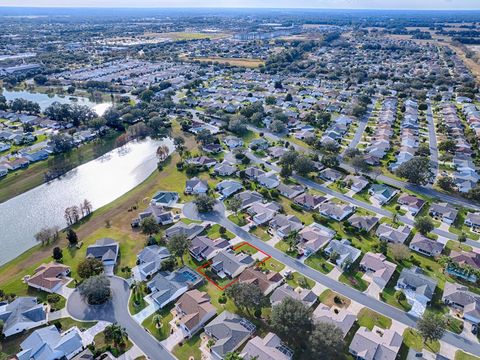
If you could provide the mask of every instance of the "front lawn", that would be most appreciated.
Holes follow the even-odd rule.
[[[229,240],[233,239],[235,236],[234,234],[224,228],[224,233],[222,234],[220,229],[223,228],[218,224],[216,224],[212,226],[207,230],[207,236],[212,239],[223,238]]]
[[[480,358],[466,353],[460,350],[456,350],[458,351],[455,354],[455,360],[480,360]]]
[[[374,311],[367,308],[363,308],[359,312],[357,317],[359,326],[367,327],[370,331],[376,326],[385,329],[389,329],[392,324],[392,320]]]
[[[228,218],[231,221],[236,224],[236,225],[241,227],[247,224],[246,215],[242,213],[240,213],[236,215],[234,214],[229,215]]]
[[[440,344],[438,341],[425,343],[419,333],[413,329],[409,328],[404,331],[403,336],[403,340],[407,347],[415,350],[421,352],[424,347],[428,350],[434,353],[438,353],[440,349]]]
[[[264,262],[265,263],[260,263],[259,266],[262,269],[267,269],[271,271],[279,272],[283,270],[285,267],[285,265],[277,260],[273,258],[269,258],[269,259]]]
[[[94,337],[94,350],[95,348],[94,354],[98,356],[98,355],[102,354],[108,350],[113,356],[118,357],[128,351],[133,346],[132,342],[128,339],[122,344],[116,346],[112,343],[108,343],[105,339],[104,332],[101,332]]]
[[[266,241],[270,240],[271,237],[268,233],[265,227],[259,226],[258,226],[251,228],[249,232],[256,236],[258,238],[262,240],[262,241]]]
[[[319,297],[319,301],[324,304],[330,307],[334,306],[341,307],[347,307],[351,304],[351,300],[336,293],[329,289],[327,289],[321,293]]]
[[[129,300],[129,310],[132,315],[136,314],[143,310],[148,304],[144,299],[144,298],[147,294],[146,289],[146,284],[142,283],[141,283],[134,287],[134,288]]]
[[[181,343],[173,348],[173,354],[180,360],[191,360],[193,357],[193,360],[201,360],[201,352],[200,347],[201,343],[201,339],[199,335],[196,335],[191,338]]]
[[[302,288],[311,290],[315,285],[315,281],[312,280],[304,276],[297,272],[295,272],[291,274],[291,275],[287,280],[288,285],[289,285],[294,288],[300,287]]]
[[[159,341],[161,341],[165,339],[169,336],[170,332],[170,326],[169,322],[174,318],[170,310],[172,309],[173,305],[170,305],[163,309],[159,310],[155,313],[146,318],[142,323],[142,326]],[[157,313],[162,316],[162,326],[158,328],[156,326],[153,322],[153,318]]]
[[[411,307],[411,306],[406,299],[404,300],[399,301],[395,296],[396,291],[394,287],[385,287],[381,294],[380,295],[380,299],[385,302],[406,312],[410,311]]]
[[[294,249],[290,251],[289,246],[285,241],[282,240],[275,244],[275,248],[279,249],[280,250],[290,256],[296,258],[299,256],[298,251],[295,249]]]
[[[327,261],[319,252],[316,253],[310,256],[305,260],[305,264],[320,272],[324,274],[327,274],[335,267]]]
[[[359,291],[363,292],[364,291],[368,288],[369,284],[370,283],[362,279],[363,273],[364,272],[358,271],[348,271],[350,272],[345,272],[340,275],[339,280],[341,282],[354,288]]]

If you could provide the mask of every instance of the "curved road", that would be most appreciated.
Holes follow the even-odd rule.
[[[244,240],[249,242],[282,263],[294,270],[312,279],[338,293],[359,303],[364,306],[415,329],[417,319],[413,316],[392,306],[371,297],[350,287],[330,278],[299,261],[287,255],[281,251],[267,244],[255,236],[228,220],[220,209],[224,206],[219,204],[215,212],[204,214],[199,214],[196,210],[195,204],[190,203],[183,206],[183,212],[185,216],[193,220],[205,220],[220,224],[230,231]],[[451,332],[446,332],[442,340],[462,350],[480,357],[480,344],[471,341]]]
[[[150,359],[159,360],[175,360],[176,358],[170,353],[138,323],[130,316],[128,309],[128,302],[130,294],[130,289],[127,283],[124,279],[117,277],[109,277],[112,291],[112,299],[104,305],[94,306],[90,306],[84,302],[79,293],[78,289],[74,291],[67,301],[67,311],[73,318],[84,321],[102,320],[114,323],[115,322],[125,328],[130,338]]]

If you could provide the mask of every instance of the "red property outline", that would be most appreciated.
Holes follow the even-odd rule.
[[[211,265],[211,261],[209,261],[204,264],[200,266],[195,270],[211,283],[216,286],[219,290],[223,291],[237,281],[238,281],[238,278],[233,280],[229,283],[222,287],[219,285],[212,279],[208,276],[206,274],[204,270],[207,267]],[[266,256],[260,263],[264,263],[268,260],[272,258],[271,255],[268,254],[263,251],[257,247],[245,241],[241,243],[234,247],[233,246],[233,250],[237,250],[246,245],[247,245],[255,249],[260,252]]]

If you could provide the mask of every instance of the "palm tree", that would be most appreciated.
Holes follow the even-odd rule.
[[[163,323],[162,324],[163,319],[162,315],[161,315],[157,313],[157,314],[154,315],[152,319],[152,324],[158,329],[160,329],[162,327]]]
[[[296,245],[298,244],[299,238],[299,232],[297,231],[293,231],[288,234],[284,241],[288,244],[289,248],[289,252],[291,252]]]

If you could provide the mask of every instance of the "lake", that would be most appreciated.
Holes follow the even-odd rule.
[[[87,98],[68,95],[49,94],[41,93],[35,93],[28,91],[24,90],[20,90],[20,91],[3,89],[1,93],[8,101],[20,98],[38,103],[43,111],[54,102],[58,102],[62,104],[73,104],[86,105],[93,109],[100,117],[112,104],[110,102],[98,103],[92,101]]]
[[[149,139],[141,141],[132,142],[121,148],[113,150],[98,158],[82,165],[68,172],[61,178],[42,185],[0,204],[0,265],[13,259],[25,251],[37,244],[34,235],[43,228],[57,225],[63,229],[66,225],[63,213],[67,207],[80,204],[84,199],[88,199],[92,204],[95,210],[113,201],[135,187],[146,179],[157,167],[156,149],[161,144],[167,145],[172,152],[174,148],[173,141],[168,138],[161,141]]]

